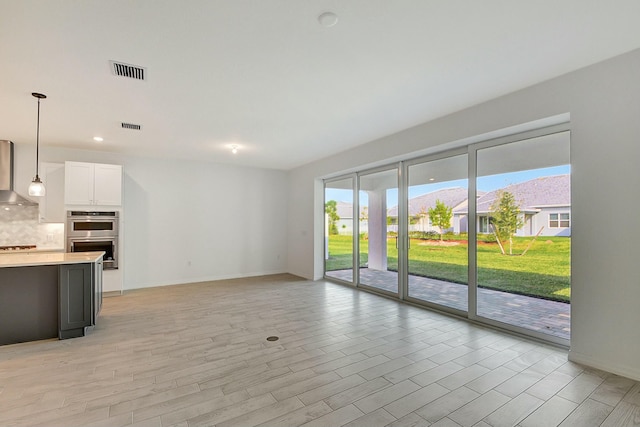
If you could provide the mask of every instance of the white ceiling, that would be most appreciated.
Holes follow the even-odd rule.
[[[0,0],[0,139],[35,144],[36,102],[30,92],[42,92],[49,97],[41,103],[41,144],[160,157],[188,158],[286,170],[640,47],[640,0],[539,0],[533,1],[485,0]],[[142,82],[111,75],[110,59],[146,67],[149,80]],[[319,25],[318,15],[331,10],[340,20],[330,29]],[[142,132],[120,129],[121,121],[142,124]],[[237,155],[230,154],[230,144],[241,146]],[[96,135],[104,137],[102,144],[91,140]]]

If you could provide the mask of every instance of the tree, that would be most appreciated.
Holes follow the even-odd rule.
[[[512,255],[513,235],[525,224],[520,214],[520,209],[512,193],[505,191],[499,191],[496,198],[491,206],[491,222],[495,227],[498,238],[503,241],[509,240],[509,255]]]
[[[361,211],[359,220],[362,222],[364,222],[368,221],[368,207],[364,206]]]
[[[443,237],[444,230],[449,229],[451,225],[452,212],[452,208],[447,206],[445,203],[437,199],[436,204],[434,208],[429,208],[428,213],[429,219],[432,225],[437,226],[440,230],[440,241],[444,240]]]
[[[327,214],[329,223],[328,226],[329,230],[328,231],[330,235],[337,235],[338,233],[337,222],[340,218],[337,212],[337,202],[334,200],[330,200],[325,203],[325,213]]]

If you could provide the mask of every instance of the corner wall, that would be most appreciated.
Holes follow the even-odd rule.
[[[640,49],[632,52],[415,127],[290,171],[289,186],[288,271],[310,279],[322,278],[322,220],[317,214],[322,211],[322,177],[381,163],[419,153],[442,151],[453,144],[481,135],[562,114],[569,113],[571,118],[572,209],[572,331],[570,359],[595,367],[640,380],[640,339],[637,331],[640,324],[640,284],[637,269],[640,240],[640,225],[635,221],[628,221],[629,213],[640,211],[640,197],[636,196],[640,179]],[[603,223],[603,211],[608,221]],[[610,224],[625,224],[616,228]]]

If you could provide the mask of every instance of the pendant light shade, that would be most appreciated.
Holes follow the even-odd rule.
[[[36,148],[36,173],[34,178],[29,187],[28,192],[29,196],[39,197],[44,196],[46,191],[44,184],[41,180],[38,174],[39,160],[39,133],[40,111],[40,99],[46,99],[46,95],[39,93],[33,93],[31,95],[38,99],[37,129]]]
[[[40,197],[45,195],[46,190],[44,185],[38,175],[36,175],[34,179],[30,184],[29,186],[28,193],[30,196]]]

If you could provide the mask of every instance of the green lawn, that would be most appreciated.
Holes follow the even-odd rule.
[[[477,256],[479,286],[560,301],[568,302],[570,298],[570,253],[571,239],[566,237],[539,237],[525,256],[510,256],[502,255],[497,243],[479,244]],[[467,242],[454,246],[442,246],[423,244],[428,241],[411,239],[409,270],[411,274],[467,284]],[[329,249],[330,257],[327,261],[327,271],[352,268],[352,236],[331,235],[329,239]],[[388,243],[388,270],[397,270],[397,251],[394,238],[389,238]],[[520,254],[532,239],[515,237],[513,253]],[[360,239],[361,251],[360,266],[367,265],[367,240]]]

